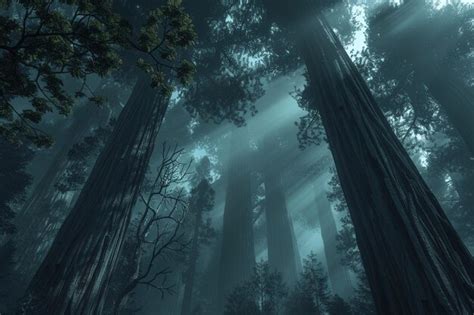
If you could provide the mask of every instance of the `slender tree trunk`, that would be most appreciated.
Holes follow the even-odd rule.
[[[287,211],[286,198],[282,186],[281,174],[278,166],[273,163],[277,157],[279,150],[273,150],[278,144],[267,138],[264,145],[264,151],[266,154],[278,152],[267,157],[271,162],[267,160],[264,167],[265,205],[267,241],[268,247],[268,262],[271,267],[282,273],[283,278],[287,284],[291,285],[295,283],[297,279],[296,255],[293,240],[292,230],[290,226],[292,223]]]
[[[451,225],[438,202],[425,183],[377,105],[369,89],[342,46],[332,29],[321,15],[313,9],[312,4],[304,0],[290,3],[265,0],[266,4],[274,13],[283,27],[289,26],[295,36],[308,71],[309,83],[316,97],[314,105],[319,110],[354,226],[362,259],[374,297],[377,310],[380,314],[472,314],[474,310],[474,263],[472,257]]]
[[[104,303],[108,284],[121,250],[130,218],[131,210],[136,201],[153,148],[157,134],[167,108],[168,101],[158,95],[146,80],[139,79],[127,104],[120,115],[112,135],[97,161],[74,207],[59,231],[46,257],[29,286],[20,306],[19,313],[24,314],[101,314]]]
[[[337,249],[337,231],[336,222],[333,215],[330,204],[325,195],[321,197],[321,202],[317,202],[318,208],[317,210],[320,223],[321,235],[323,240],[329,278],[331,284],[332,292],[345,299],[351,298],[352,292],[352,287],[348,271],[341,263],[341,258]]]
[[[190,255],[189,266],[186,271],[184,293],[181,310],[181,315],[190,315],[192,312],[193,295],[196,270],[196,268],[199,252],[199,236],[202,219],[202,209],[196,209],[196,221],[194,229],[192,244]]]
[[[232,149],[229,164],[228,182],[226,199],[223,222],[223,236],[219,274],[218,295],[218,299],[217,303],[220,313],[223,310],[226,299],[233,289],[251,276],[255,262],[252,215],[251,192],[251,177],[249,167],[249,150],[247,137],[242,137],[242,134],[246,134],[247,130],[243,129],[237,129],[232,136]]]

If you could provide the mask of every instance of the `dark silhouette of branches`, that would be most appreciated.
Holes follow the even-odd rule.
[[[188,206],[187,193],[183,186],[190,178],[191,174],[190,169],[191,161],[186,163],[182,162],[183,149],[178,148],[178,146],[170,146],[164,143],[162,147],[162,161],[149,187],[145,187],[146,192],[140,193],[140,199],[144,207],[138,216],[136,228],[133,234],[138,264],[137,272],[119,294],[114,306],[114,314],[118,314],[121,305],[126,297],[140,285],[145,285],[158,291],[163,299],[165,294],[174,294],[173,286],[168,283],[168,276],[172,271],[169,267],[157,268],[158,262],[169,254],[183,254],[188,246],[189,241],[184,232],[183,225],[186,218]]]

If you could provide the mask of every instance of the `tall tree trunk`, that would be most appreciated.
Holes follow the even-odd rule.
[[[249,150],[248,137],[242,136],[247,133],[247,129],[237,129],[232,136],[232,149],[229,164],[227,191],[223,221],[223,235],[218,285],[218,299],[217,304],[220,312],[222,312],[226,299],[233,289],[251,276],[255,263],[251,195],[251,178],[249,166]]]
[[[194,287],[194,283],[196,275],[196,267],[199,254],[199,237],[200,229],[202,221],[202,209],[196,209],[196,221],[194,229],[191,249],[189,262],[189,266],[186,271],[183,301],[182,299],[181,315],[190,315],[192,312],[193,295]]]
[[[354,226],[362,259],[374,297],[379,314],[471,314],[474,310],[474,263],[472,257],[451,225],[438,202],[429,189],[377,105],[370,91],[335,34],[322,15],[315,11],[311,3],[301,0],[289,4],[282,0],[275,1],[263,0],[268,8],[273,11],[281,25],[292,30],[307,68],[310,87],[316,97],[314,105],[319,110]]]
[[[352,288],[348,271],[341,263],[341,257],[337,249],[337,231],[336,222],[334,218],[330,204],[324,193],[319,202],[317,202],[318,208],[317,210],[321,229],[321,235],[323,240],[329,278],[331,284],[332,292],[345,299],[351,298]]]
[[[297,279],[296,255],[293,240],[291,225],[292,223],[287,210],[286,198],[282,186],[282,182],[280,168],[273,163],[278,159],[279,150],[274,150],[278,145],[274,139],[266,138],[264,142],[264,152],[269,155],[265,164],[264,169],[265,201],[266,226],[268,253],[268,262],[270,266],[279,272],[281,272],[286,283],[290,285],[294,284]]]
[[[29,286],[20,306],[19,313],[26,314],[96,314],[101,313],[108,284],[121,250],[130,218],[131,210],[136,201],[150,158],[159,128],[167,108],[168,101],[157,94],[145,79],[139,79],[127,104],[120,115],[112,135],[97,161],[75,205],[59,231],[46,257]]]
[[[50,164],[16,218],[17,226],[19,231],[16,241],[18,245],[18,250],[16,254],[16,269],[22,276],[22,280],[28,282],[42,261],[49,247],[48,241],[53,240],[56,227],[51,224],[62,223],[62,218],[66,217],[74,196],[61,193],[56,189],[55,185],[68,166],[67,159],[68,153],[74,144],[80,141],[91,132],[91,128],[105,125],[109,119],[110,113],[109,108],[102,108],[88,102],[80,108],[75,114],[72,122],[63,135],[63,140],[59,143],[60,149],[54,156]],[[96,93],[101,94],[105,85],[102,85]],[[59,212],[53,212],[58,204],[61,208]]]
[[[73,115],[72,123],[67,128],[58,145],[60,149],[57,151],[47,169],[38,182],[28,198],[19,212],[20,215],[29,216],[34,211],[44,202],[50,202],[53,192],[55,191],[54,186],[58,178],[63,172],[67,163],[67,156],[69,151],[75,143],[79,142],[84,136],[88,135],[93,127],[103,125],[106,123],[110,115],[110,110],[107,108],[99,107],[90,103],[88,103],[77,109],[79,110]],[[94,93],[101,94],[100,88]],[[106,86],[104,84],[102,88]]]

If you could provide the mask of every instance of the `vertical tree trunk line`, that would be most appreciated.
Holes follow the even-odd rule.
[[[330,204],[324,193],[321,200],[315,204],[319,207],[317,210],[319,219],[322,239],[323,239],[324,249],[326,259],[329,278],[333,294],[334,293],[345,299],[349,299],[351,297],[352,289],[349,274],[346,268],[341,264],[341,256],[337,250],[337,228]]]
[[[265,3],[281,25],[292,30],[307,68],[310,86],[316,97],[314,105],[319,111],[355,229],[358,244],[363,262],[374,297],[377,310],[380,314],[471,314],[474,309],[474,263],[472,257],[451,225],[436,199],[424,182],[415,166],[387,122],[367,86],[331,28],[322,16],[315,11],[312,3],[302,0],[290,5],[280,1],[273,5],[267,0]]]
[[[320,15],[312,24],[311,30],[300,44],[309,74],[310,85],[317,93],[317,106],[320,112],[337,168],[342,187],[347,200],[354,225],[361,254],[379,314],[471,314],[474,307],[474,264],[471,256],[449,222],[439,204],[424,182],[404,149],[394,134],[374,100],[366,85],[325,20]]]
[[[202,218],[202,209],[196,209],[197,213],[195,219],[196,221],[193,233],[192,245],[191,246],[189,266],[186,271],[185,283],[184,290],[184,294],[182,302],[181,311],[181,315],[188,315],[192,314],[193,293],[194,289],[194,283],[196,275],[196,266],[198,258],[199,252],[199,237],[200,229]]]
[[[55,155],[52,161],[33,191],[30,197],[23,206],[16,220],[19,231],[17,239],[18,249],[16,256],[17,263],[15,267],[22,275],[25,281],[29,281],[28,275],[33,274],[43,259],[49,246],[45,246],[46,239],[42,236],[46,235],[45,231],[51,228],[48,222],[51,217],[55,215],[52,211],[56,202],[64,201],[65,205],[62,207],[64,211],[62,215],[66,216],[74,197],[68,199],[68,194],[62,194],[58,192],[54,185],[67,167],[67,159],[68,153],[74,144],[78,142],[90,133],[92,127],[105,125],[109,119],[110,111],[106,108],[100,108],[93,104],[88,103],[79,108],[75,118],[72,123],[67,129],[61,148]],[[100,94],[100,90],[103,86],[98,89]]]
[[[251,276],[255,262],[254,242],[253,235],[252,204],[251,197],[251,176],[249,166],[249,150],[248,137],[241,137],[248,132],[239,128],[231,137],[231,141],[232,147],[230,157],[227,190],[223,222],[223,232],[222,247],[219,271],[217,304],[219,313],[223,311],[226,299],[233,289]]]
[[[136,201],[153,148],[156,137],[168,105],[168,100],[159,96],[145,79],[141,78],[136,85],[128,102],[120,115],[112,135],[97,161],[74,207],[62,226],[45,259],[32,281],[23,299],[19,313],[28,314],[97,314],[101,312],[108,283],[117,261],[129,222],[132,208]]]
[[[298,278],[296,262],[296,249],[293,242],[292,228],[291,227],[292,223],[288,213],[286,199],[283,189],[282,184],[281,172],[278,167],[274,169],[274,161],[280,150],[273,150],[278,144],[272,139],[266,138],[264,141],[264,152],[271,155],[267,158],[264,168],[265,204],[266,227],[268,250],[268,262],[270,267],[281,273],[285,282],[289,285],[294,284]]]

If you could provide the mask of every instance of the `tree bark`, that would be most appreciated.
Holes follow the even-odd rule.
[[[144,178],[159,128],[167,108],[168,100],[158,95],[143,77],[137,83],[127,104],[120,115],[112,135],[97,161],[75,205],[59,231],[45,259],[30,284],[19,308],[19,314],[101,314],[104,303],[108,284],[121,250],[130,218],[131,210],[137,199],[139,190]]]
[[[236,286],[240,284],[251,276],[255,263],[251,195],[251,179],[248,154],[249,154],[248,139],[246,136],[242,137],[242,133],[246,135],[247,130],[243,129],[237,129],[232,136],[232,146],[231,157],[229,161],[229,167],[227,191],[223,222],[223,235],[218,284],[218,299],[217,303],[219,311],[222,312],[227,297]]]
[[[316,97],[314,105],[319,110],[354,226],[362,259],[374,297],[377,310],[380,314],[471,314],[474,310],[474,263],[472,257],[451,225],[438,202],[429,189],[377,105],[370,91],[333,31],[319,12],[315,12],[312,3],[302,0],[288,4],[283,1],[273,2],[265,0],[265,4],[276,14],[280,24],[292,30],[307,68],[310,86]]]
[[[278,166],[275,167],[275,159],[278,159],[279,150],[273,150],[278,144],[267,138],[264,142],[264,152],[268,154],[264,169],[265,201],[266,228],[268,252],[268,262],[271,267],[277,271],[282,273],[283,278],[288,285],[293,285],[296,281],[298,276],[297,274],[296,257],[291,226],[292,223],[287,210],[286,199],[282,186],[282,182],[280,170]]]
[[[29,277],[33,275],[46,254],[49,247],[49,236],[53,239],[56,227],[51,225],[63,223],[61,218],[66,217],[72,201],[74,197],[69,194],[62,194],[58,192],[54,185],[67,167],[67,159],[68,153],[74,144],[78,142],[88,135],[93,127],[106,125],[111,111],[107,108],[101,108],[93,104],[88,103],[78,109],[73,119],[72,123],[67,129],[63,137],[63,141],[59,142],[60,150],[55,154],[51,163],[31,194],[29,198],[20,211],[16,219],[19,232],[16,241],[18,245],[18,250],[16,256],[16,264],[15,268],[22,276],[23,280],[27,282],[31,280]],[[56,204],[63,202],[60,213],[53,213]],[[57,217],[58,222],[51,222],[52,217]],[[96,93],[101,94],[100,88]]]
[[[332,292],[345,299],[351,298],[352,288],[348,271],[342,264],[340,255],[337,250],[337,231],[336,222],[334,218],[330,204],[325,195],[323,195],[320,202],[317,202],[318,208],[317,210],[321,229],[321,235],[323,240],[329,278],[331,284]]]

